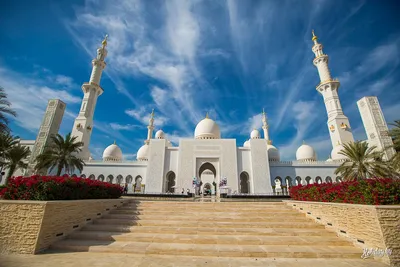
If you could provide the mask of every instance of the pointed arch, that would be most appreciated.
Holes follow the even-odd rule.
[[[240,175],[240,183],[239,192],[242,194],[246,194],[250,193],[250,183],[249,174],[245,171],[243,171]]]
[[[139,175],[138,174],[135,178],[134,191],[137,192],[141,192],[142,182],[142,177]]]
[[[302,183],[302,178],[300,176],[296,176],[295,181],[296,185],[301,185]]]
[[[338,183],[342,182],[342,178],[339,176],[336,177],[336,182]]]
[[[116,178],[116,183],[118,184],[122,184],[123,180],[123,176],[122,175],[118,175]]]
[[[79,177],[85,179],[87,177],[85,176],[87,175],[83,174]]]
[[[329,176],[328,175],[325,179],[326,183],[332,183],[332,178]]]
[[[113,183],[114,178],[113,175],[112,176],[111,174],[107,176],[107,182],[109,183]]]
[[[309,176],[308,175],[305,179],[307,185],[314,183],[313,182],[312,178]]]
[[[166,192],[173,193],[175,192],[175,187],[174,187],[176,184],[176,180],[175,182],[176,177],[175,173],[173,171],[169,171],[166,176]]]
[[[104,181],[104,176],[105,175],[101,174],[99,175],[97,180],[102,181]]]
[[[318,175],[315,179],[316,183],[318,184],[322,184],[322,182],[323,182],[321,177],[319,176]]]
[[[96,175],[92,174],[90,175],[89,176],[90,181],[91,180],[95,180],[95,176]]]
[[[291,187],[292,185],[292,178],[290,176],[286,176],[285,178],[286,184],[287,186]]]
[[[201,174],[206,170],[210,170],[214,175],[214,179],[216,176],[216,172],[217,174],[215,166],[209,162],[206,162],[202,164],[199,169],[198,176],[199,177],[201,177]]]
[[[129,184],[132,183],[133,179],[134,178],[130,175],[127,175],[125,179],[125,182]]]

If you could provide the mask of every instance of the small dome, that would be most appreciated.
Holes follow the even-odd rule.
[[[332,158],[330,157],[325,161],[328,162],[333,162]]]
[[[280,157],[279,150],[274,146],[270,144],[267,145],[268,157],[270,161],[280,161]]]
[[[103,161],[121,161],[123,157],[121,149],[114,143],[106,148],[103,153]]]
[[[250,135],[251,139],[260,139],[260,133],[257,129],[253,129],[253,130]]]
[[[310,146],[306,144],[303,144],[297,149],[296,154],[296,159],[299,161],[315,161],[316,159],[316,154],[313,148]]]
[[[245,147],[249,148],[250,146],[250,141],[248,140],[246,140],[243,145],[243,147]]]
[[[164,133],[161,129],[157,131],[155,135],[155,138],[158,139],[164,139],[165,138],[165,134]]]
[[[331,159],[335,161],[341,161],[346,159],[346,156],[339,153],[340,151],[344,149],[344,147],[340,144],[336,145],[332,150],[331,155]]]
[[[206,118],[200,121],[197,125],[195,129],[195,139],[220,139],[221,135],[220,134],[220,130],[218,124],[207,116]]]
[[[145,144],[141,147],[140,148],[137,153],[137,160],[140,161],[147,161],[148,159],[149,149],[149,145],[147,144]]]

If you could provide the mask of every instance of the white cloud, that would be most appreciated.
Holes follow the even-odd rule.
[[[69,109],[68,104],[75,104],[80,103],[81,99],[80,97],[73,95],[62,88],[62,85],[56,83],[50,84],[49,80],[55,81],[57,76],[51,77],[47,76],[42,79],[28,74],[23,75],[15,72],[4,67],[0,67],[0,75],[1,85],[5,90],[8,96],[9,101],[12,103],[12,108],[16,111],[18,116],[15,119],[16,123],[21,127],[35,133],[39,128],[41,124],[43,115],[49,99],[60,99],[67,104],[67,113]]]
[[[148,125],[151,113],[151,109],[148,109],[144,107],[140,107],[139,109],[130,109],[125,111],[126,114],[134,118],[138,121],[145,125]],[[161,115],[158,115],[155,111],[154,120],[154,125],[159,128],[165,125],[165,124],[168,120],[167,118]]]
[[[110,127],[114,130],[134,130],[132,129],[139,127],[136,125],[127,124],[123,125],[118,123],[110,123]]]

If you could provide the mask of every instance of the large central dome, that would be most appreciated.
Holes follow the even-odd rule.
[[[195,139],[220,139],[221,135],[220,134],[220,130],[218,124],[213,120],[209,118],[208,119],[208,114],[205,119],[201,120],[197,125],[195,129],[195,133],[194,135]]]

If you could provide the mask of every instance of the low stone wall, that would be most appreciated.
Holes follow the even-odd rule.
[[[22,201],[0,200],[0,253],[34,254],[46,249],[54,242],[65,237],[72,232],[91,222],[95,219],[124,204],[131,201],[128,199],[100,199],[98,200],[49,201]]]
[[[316,202],[295,201],[283,201],[300,212],[305,213],[307,217],[311,218],[316,222],[324,225],[327,229],[335,232],[340,236],[344,237],[352,241],[355,245],[365,249],[383,249],[381,250],[391,249],[391,255],[385,255],[382,257],[374,257],[392,266],[400,266],[400,205],[384,205],[380,206],[351,204]]]

